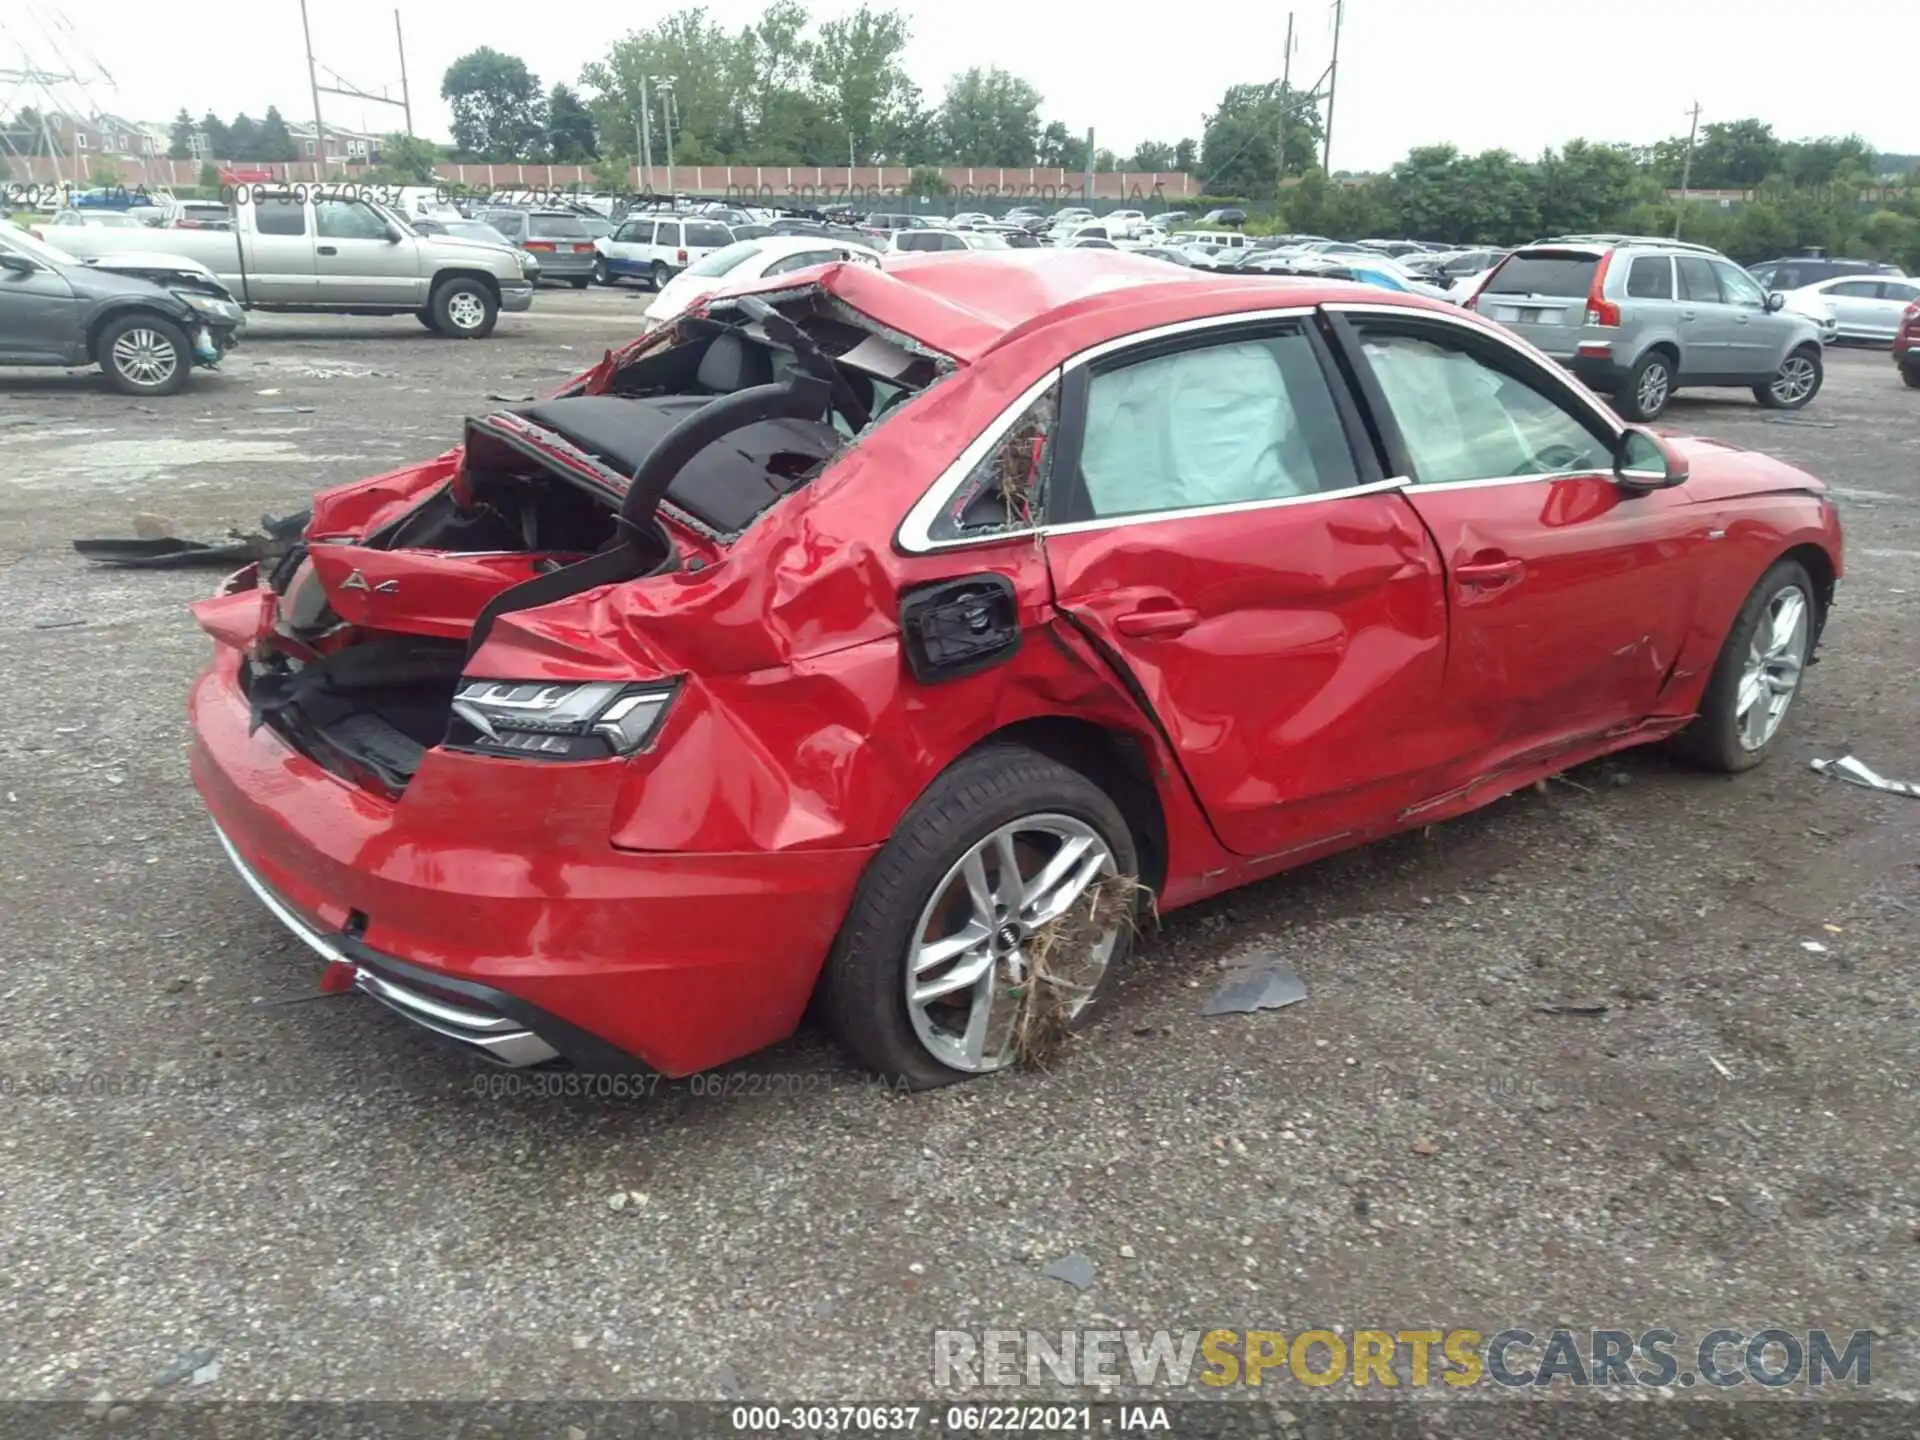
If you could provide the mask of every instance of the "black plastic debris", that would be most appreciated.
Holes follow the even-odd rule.
[[[1207,1002],[1201,1013],[1206,1016],[1254,1012],[1260,1010],[1281,1009],[1307,999],[1307,991],[1303,981],[1292,968],[1275,957],[1263,957],[1254,968],[1240,978],[1223,986]]]
[[[1083,1253],[1076,1251],[1048,1263],[1043,1267],[1042,1274],[1048,1278],[1059,1280],[1080,1291],[1085,1291],[1093,1284],[1095,1276],[1094,1264]]]
[[[85,538],[72,541],[75,552],[97,563],[122,568],[187,568],[199,566],[232,566],[276,560],[300,539],[311,515],[308,511],[280,518],[263,515],[259,531],[249,533],[231,529],[221,538],[191,539],[175,535],[140,533],[155,527],[137,522],[133,537]]]

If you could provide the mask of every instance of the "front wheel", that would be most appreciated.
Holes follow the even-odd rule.
[[[657,261],[651,267],[651,278],[652,288],[657,292],[665,288],[671,277],[671,273],[665,263]]]
[[[1736,617],[1712,672],[1698,715],[1676,740],[1680,751],[1707,768],[1733,774],[1757,766],[1773,748],[1787,712],[1801,684],[1818,626],[1814,585],[1804,566],[1784,558],[1764,573]]]
[[[1759,403],[1768,408],[1791,410],[1802,408],[1818,393],[1823,381],[1823,361],[1819,351],[1811,347],[1803,347],[1788,355],[1770,382],[1754,386],[1754,394]]]
[[[614,279],[606,260],[602,258],[597,258],[594,263],[592,279],[597,284],[603,286],[610,286],[615,283]]]
[[[1626,383],[1615,397],[1616,407],[1627,420],[1644,423],[1657,419],[1667,408],[1673,389],[1673,363],[1665,353],[1653,350],[1640,359],[1631,372]]]
[[[1112,799],[1085,775],[1024,747],[994,744],[962,760],[938,778],[908,812],[864,875],[821,981],[821,1012],[856,1059],[884,1077],[924,1089],[1007,1068],[1021,1058],[1040,1059],[1048,1043],[1086,1022],[1131,943],[1136,905],[1138,856],[1129,828]]]
[[[110,386],[124,395],[156,396],[176,394],[188,385],[194,360],[192,346],[184,332],[170,321],[157,315],[135,314],[108,323],[96,341],[94,355]]]
[[[434,293],[430,306],[436,331],[451,338],[468,339],[486,338],[493,330],[498,314],[498,304],[491,292],[478,281],[462,278],[445,281]]]

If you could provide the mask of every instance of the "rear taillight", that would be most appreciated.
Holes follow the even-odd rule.
[[[524,247],[528,251],[547,253],[557,252],[557,246],[554,242],[546,241],[529,240]]]
[[[571,248],[573,252],[577,254],[586,253],[591,253],[594,246],[590,243],[575,243]]]
[[[688,263],[688,252],[684,249],[677,251],[677,263],[684,265]]]
[[[1606,299],[1603,294],[1603,285],[1614,252],[1608,250],[1600,258],[1591,281],[1587,299],[1586,325],[1613,328],[1619,326],[1621,317],[1618,305]]]

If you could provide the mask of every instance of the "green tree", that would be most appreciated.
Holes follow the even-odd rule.
[[[1130,171],[1147,173],[1172,171],[1178,168],[1176,164],[1176,146],[1161,142],[1148,141],[1140,143],[1126,161],[1125,168]]]
[[[906,192],[911,199],[938,200],[946,198],[951,191],[942,171],[934,167],[923,166],[914,168],[909,175]]]
[[[380,163],[375,169],[380,172],[380,178],[388,183],[407,185],[430,185],[436,181],[436,167],[446,159],[439,147],[424,139],[399,133],[390,133],[384,137],[380,149]]]
[[[219,168],[209,159],[201,164],[198,177],[198,186],[204,194],[204,198],[217,198],[221,184]]]
[[[637,155],[644,78],[654,162],[662,165],[668,153],[667,126],[673,120],[672,153],[677,164],[745,162],[748,158],[747,103],[737,84],[739,73],[739,39],[711,20],[702,8],[672,13],[645,31],[632,33],[614,44],[604,58],[585,67],[580,80],[593,94],[592,107],[603,145]]]
[[[761,164],[846,164],[848,155],[847,136],[837,130],[823,97],[814,90],[812,76],[816,46],[808,34],[809,16],[801,0],[774,0],[755,24],[741,31],[735,42],[736,82],[743,105],[744,159]]]
[[[202,117],[199,128],[208,142],[210,156],[222,160],[234,159],[232,139],[227,125],[211,110]]]
[[[1087,168],[1088,156],[1087,142],[1084,136],[1070,132],[1064,122],[1054,120],[1046,126],[1038,138],[1036,163],[1043,167],[1064,169],[1070,172],[1082,172]]]
[[[257,158],[263,161],[280,163],[291,162],[299,158],[298,146],[277,107],[270,106],[258,128],[256,138]]]
[[[228,135],[231,158],[242,161],[257,162],[265,158],[261,153],[259,130],[255,122],[246,114],[240,113],[228,128]]]
[[[1752,118],[1703,126],[1694,156],[1690,184],[1697,188],[1748,188],[1758,186],[1778,171],[1783,159],[1783,148],[1770,125]]]
[[[193,138],[195,128],[194,123],[185,107],[181,107],[171,125],[168,158],[175,160],[190,160],[194,157]]]
[[[1042,96],[1030,82],[997,67],[975,67],[950,79],[938,113],[939,143],[946,159],[957,165],[1025,167],[1035,165],[1041,129],[1039,112]]]
[[[595,189],[616,194],[625,194],[633,183],[626,157],[604,156],[591,167]]]
[[[593,116],[575,92],[563,83],[555,83],[547,99],[547,154],[556,163],[585,163],[598,155],[598,142]]]
[[[1559,153],[1549,148],[1534,165],[1540,234],[1588,233],[1618,227],[1628,209],[1640,199],[1657,198],[1658,187],[1649,186],[1632,150],[1624,146],[1595,144],[1579,139],[1569,141]]]
[[[1191,138],[1183,138],[1175,147],[1172,168],[1178,171],[1190,173],[1196,168],[1198,161],[1198,146],[1196,141]]]
[[[903,55],[910,37],[910,25],[904,13],[863,3],[857,10],[824,23],[812,56],[812,80],[836,132],[848,138],[852,154],[863,164],[909,161],[916,151],[924,149],[927,132],[920,93],[903,68]]]
[[[1316,102],[1275,82],[1233,85],[1226,91],[1217,109],[1207,116],[1199,150],[1204,188],[1208,193],[1256,198],[1274,195],[1280,177],[1275,155],[1284,123],[1286,175],[1300,175],[1316,163],[1324,128]]]
[[[514,161],[539,155],[544,141],[544,107],[538,80],[521,59],[484,46],[457,59],[444,74],[440,93],[453,110],[453,139],[458,150],[482,161]]]

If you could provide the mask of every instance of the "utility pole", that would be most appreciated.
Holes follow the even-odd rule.
[[[1286,154],[1285,150],[1288,114],[1292,101],[1290,82],[1291,59],[1294,46],[1294,13],[1290,10],[1288,14],[1280,93],[1280,101],[1276,140],[1276,207],[1283,189],[1286,172]]]
[[[1327,105],[1325,119],[1323,141],[1322,170],[1331,176],[1330,156],[1334,114],[1340,37],[1344,15],[1344,0],[1333,0],[1334,20],[1332,50],[1327,76]]]
[[[1697,101],[1689,112],[1691,123],[1683,167],[1680,204],[1676,209],[1674,229],[1674,238],[1679,239],[1685,206],[1689,201],[1691,166],[1698,130],[1701,107]]]
[[[325,134],[320,107],[318,82],[313,53],[306,0],[299,0],[315,123],[315,138],[314,179],[318,181],[324,178],[324,165],[326,157]]]
[[[396,7],[394,14],[402,91],[402,104],[407,134],[411,137],[414,133],[411,119],[410,96],[400,12]]]
[[[1095,129],[1091,126],[1087,133],[1087,155],[1083,191],[1083,197],[1090,207],[1093,196],[1096,161],[1095,156]]]
[[[663,121],[666,149],[667,189],[670,199],[676,194],[675,185],[673,151],[673,133],[677,111],[672,77],[666,77],[662,85]]]
[[[649,77],[642,75],[640,81],[639,139],[640,143],[641,193],[651,193],[651,172],[652,168],[650,100],[648,86]]]

